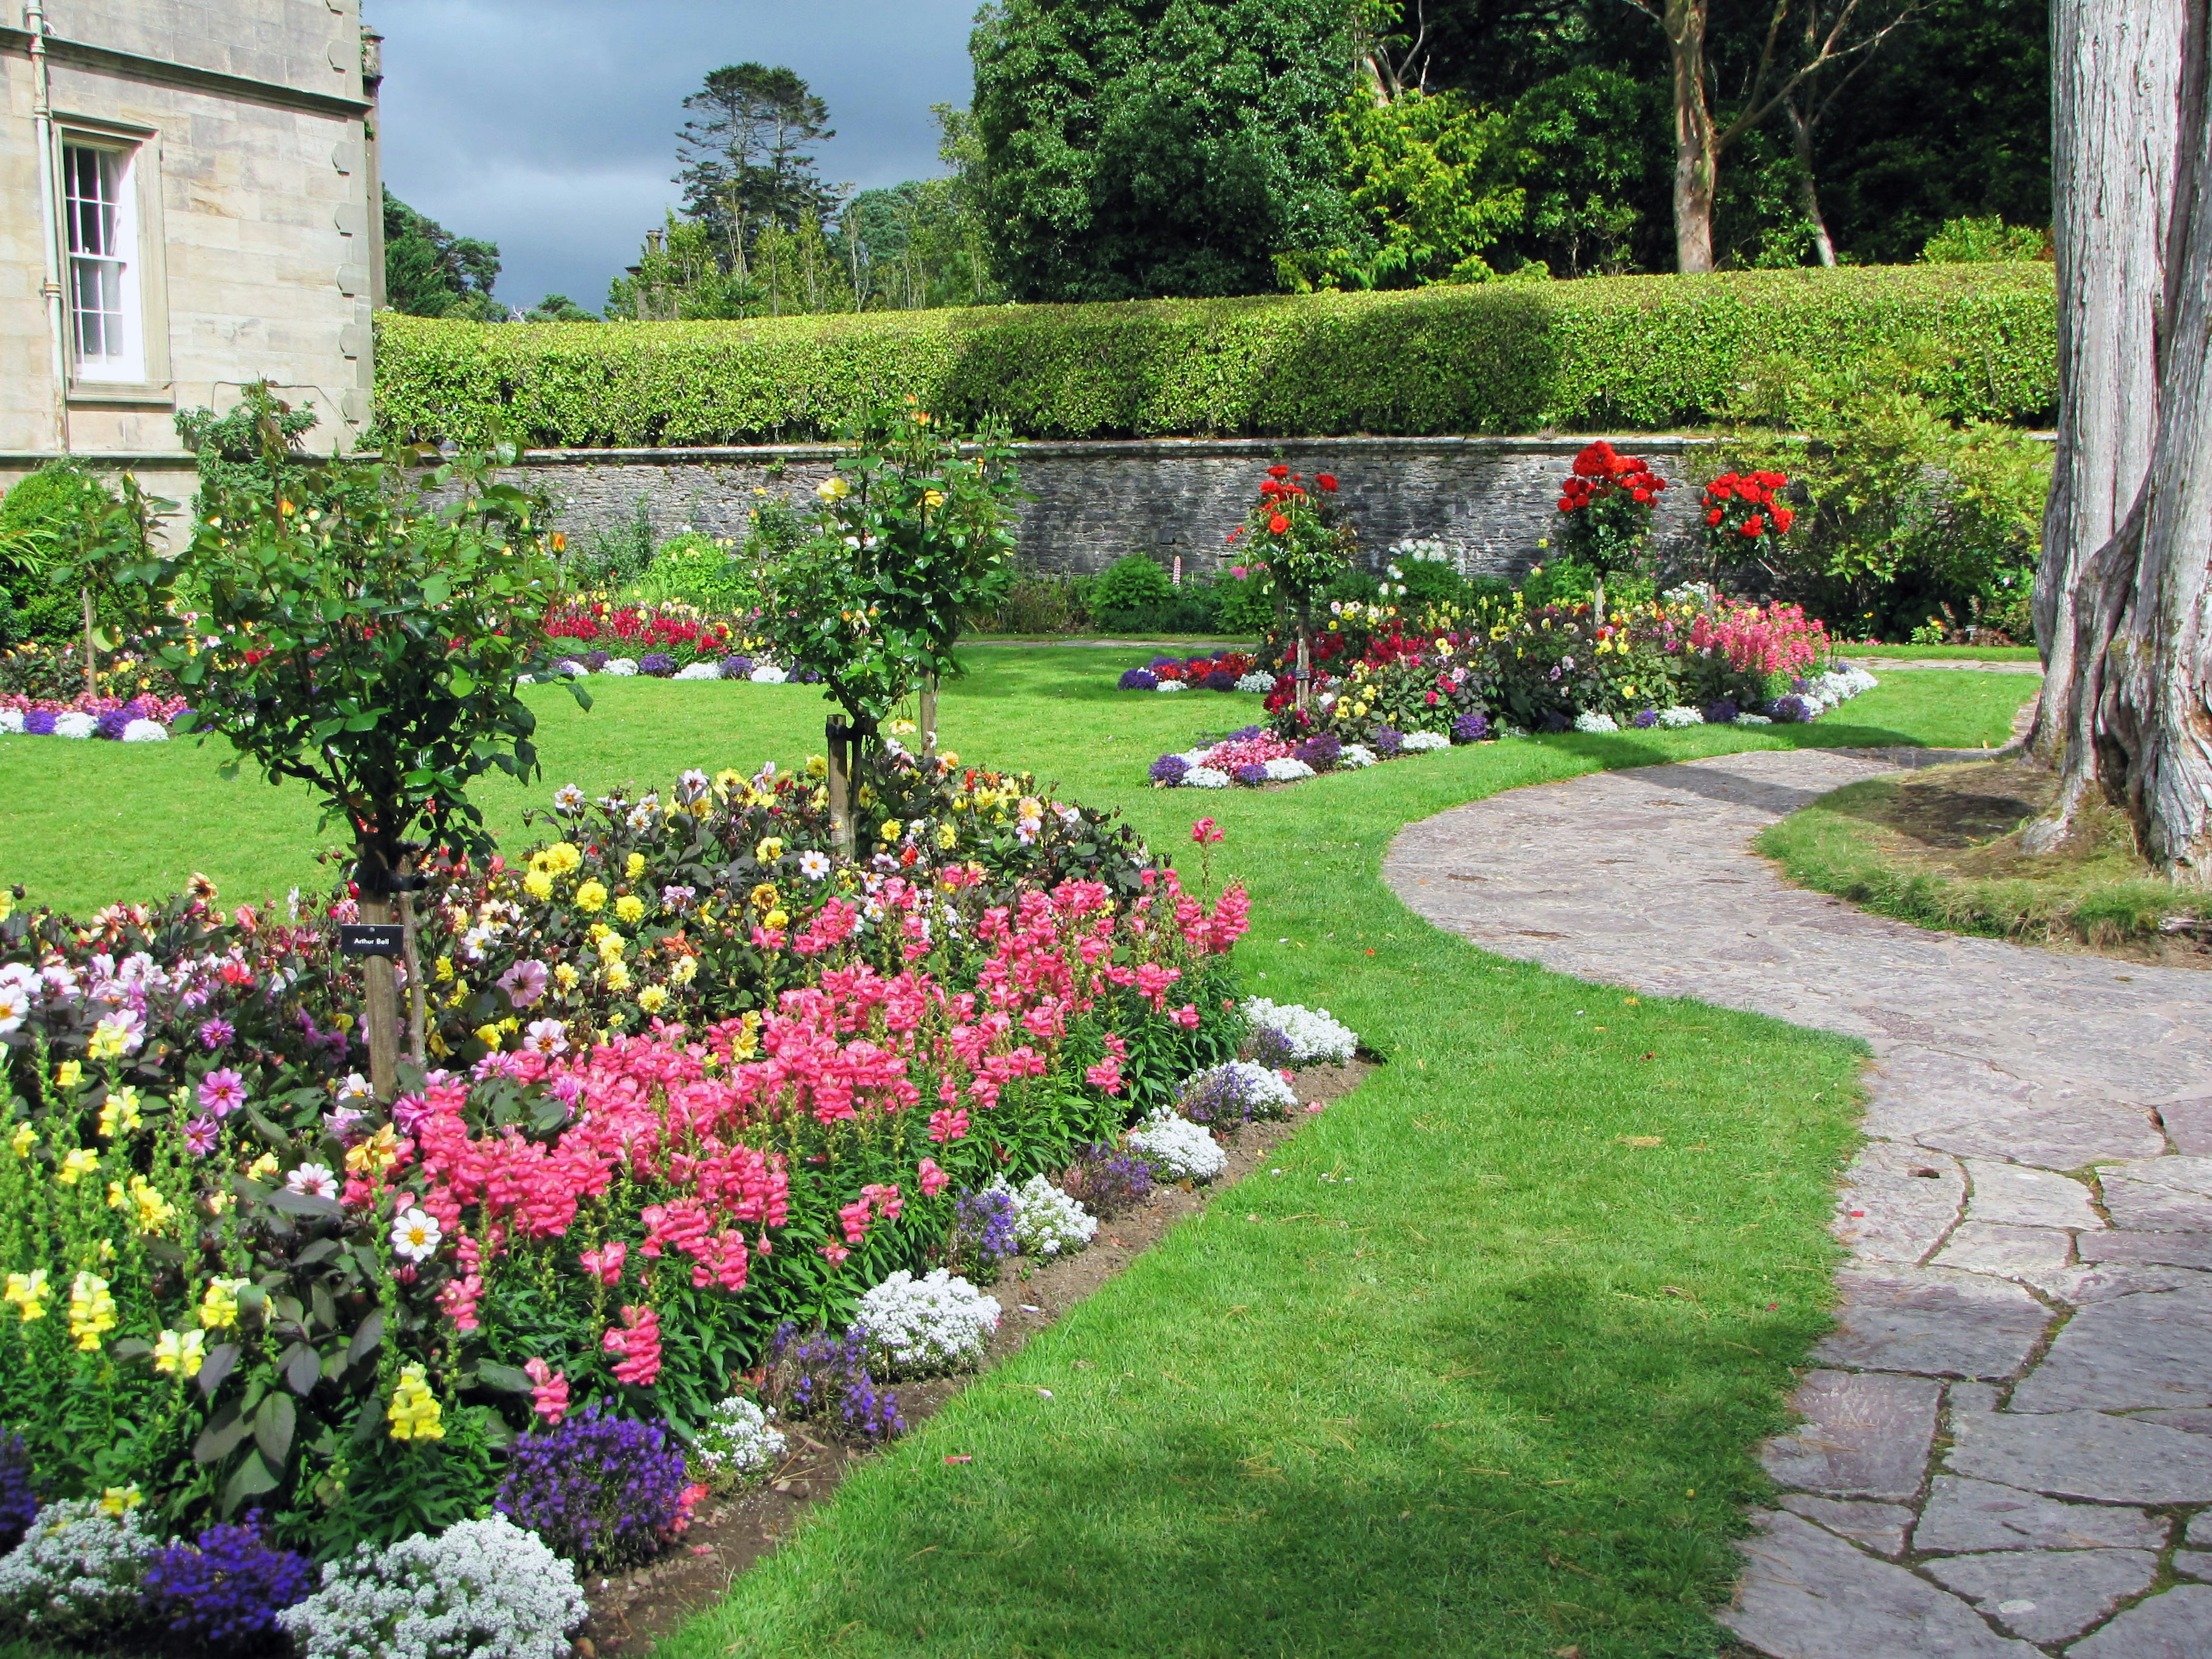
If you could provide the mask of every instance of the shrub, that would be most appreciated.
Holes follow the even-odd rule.
[[[1929,264],[1962,264],[2038,261],[2051,258],[2051,240],[2049,232],[2027,226],[2008,226],[2000,216],[1963,217],[1947,221],[1924,241],[1920,259]]]
[[[316,1585],[314,1566],[306,1556],[270,1547],[263,1536],[256,1516],[249,1515],[242,1524],[218,1524],[203,1530],[196,1543],[172,1542],[151,1560],[143,1589],[149,1617],[173,1641],[191,1648],[260,1648],[278,1637],[277,1613],[305,1600]]]
[[[568,1633],[588,1612],[573,1569],[538,1539],[497,1514],[455,1524],[435,1537],[420,1534],[380,1549],[363,1544],[351,1557],[325,1565],[320,1589],[307,1601],[278,1614],[277,1621],[295,1642],[303,1659],[568,1659]]]
[[[889,1377],[921,1377],[970,1369],[979,1364],[1000,1316],[1000,1304],[965,1279],[940,1267],[919,1279],[905,1269],[896,1272],[861,1296],[854,1326],[863,1334],[872,1372]]]
[[[1148,1159],[1164,1180],[1206,1182],[1219,1175],[1226,1165],[1226,1153],[1208,1130],[1162,1105],[1127,1134],[1129,1148]]]
[[[1948,360],[1928,375],[1929,392],[1955,414],[2033,422],[2056,407],[2056,315],[2048,265],[1992,264],[1759,271],[1431,288],[1407,292],[909,312],[593,329],[379,316],[376,358],[378,425],[386,440],[484,443],[497,428],[526,447],[694,445],[824,439],[878,399],[909,392],[954,420],[1002,414],[1019,436],[1400,434],[1656,428],[1717,419],[1749,360],[1772,352],[1849,358],[1915,333],[1939,337]]]
[[[1177,598],[1176,589],[1166,571],[1151,556],[1133,552],[1118,560],[1096,578],[1091,594],[1091,605],[1101,624],[1111,628],[1125,625],[1121,620],[1133,613],[1169,605]]]
[[[495,1509],[543,1539],[557,1555],[590,1569],[644,1559],[676,1531],[688,1514],[688,1480],[683,1452],[662,1421],[622,1419],[605,1414],[596,1402],[552,1427],[538,1430],[514,1442]]]
[[[787,1447],[787,1437],[770,1423],[775,1413],[743,1395],[731,1395],[721,1401],[708,1418],[699,1425],[694,1439],[693,1458],[711,1485],[724,1489],[732,1488],[781,1459]]]
[[[160,1548],[159,1540],[143,1529],[138,1508],[111,1515],[104,1499],[70,1499],[42,1507],[21,1542],[0,1562],[0,1623],[14,1622],[35,1637],[88,1643],[125,1633],[142,1621],[141,1589],[148,1564]]]

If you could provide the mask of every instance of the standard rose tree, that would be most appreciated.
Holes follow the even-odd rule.
[[[1295,626],[1297,708],[1308,708],[1311,672],[1311,628],[1313,603],[1346,567],[1357,544],[1356,532],[1340,518],[1337,478],[1324,472],[1308,479],[1280,463],[1272,465],[1244,524],[1229,534],[1231,544],[1242,542],[1280,613],[1286,613]]]
[[[1668,485],[1639,458],[1620,455],[1602,440],[1589,444],[1577,457],[1557,504],[1565,519],[1559,543],[1568,556],[1591,567],[1595,574],[1592,614],[1601,625],[1606,620],[1605,578],[1635,569],[1649,533],[1653,504]]]

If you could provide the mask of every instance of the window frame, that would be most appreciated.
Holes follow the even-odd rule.
[[[60,259],[64,271],[67,394],[71,404],[137,404],[167,408],[174,406],[169,348],[165,240],[161,210],[160,134],[156,129],[56,111],[52,154]],[[77,266],[83,255],[72,252],[75,225],[70,155],[75,149],[117,155],[116,243],[124,261],[120,314],[134,349],[114,369],[88,368],[80,348]]]

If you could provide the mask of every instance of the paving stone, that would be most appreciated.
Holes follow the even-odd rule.
[[[2202,1581],[2212,1579],[2212,1551],[2177,1550],[2172,1557],[2172,1565],[2177,1575]]]
[[[2005,1629],[2031,1642],[2047,1644],[2069,1639],[2107,1617],[2120,1601],[2148,1588],[2157,1572],[2157,1554],[2148,1550],[2106,1549],[2084,1552],[2034,1551],[1943,1558],[1923,1563],[1923,1570],[1942,1584],[1969,1600]]]
[[[2028,1106],[1999,1113],[1984,1108],[1942,1127],[1919,1130],[1912,1137],[1923,1145],[1965,1156],[2004,1158],[2050,1170],[2075,1170],[2107,1158],[2152,1156],[2164,1149],[2165,1139],[2148,1109],[2123,1103],[2085,1098],[2047,1106]]]
[[[2212,1549],[2212,1510],[2191,1517],[2184,1538],[2187,1545],[2202,1549]]]
[[[2161,1103],[2159,1115],[2176,1150],[2184,1155],[2212,1155],[2212,1097]]]
[[[2101,1230],[2106,1224],[2094,1209],[2088,1187],[2064,1175],[1972,1157],[1963,1161],[1973,1188],[1966,1214],[1970,1221],[2067,1229]]]
[[[1859,1261],[1917,1263],[1932,1251],[1957,1220],[1966,1194],[1966,1179],[1954,1158],[1897,1142],[1876,1140],[1864,1146],[1845,1172],[1835,1231]]]
[[[2106,1206],[2115,1228],[2148,1231],[2195,1232],[2212,1231],[2212,1198],[2173,1187],[2117,1176],[2106,1176],[2100,1182]]]
[[[1902,1505],[1866,1501],[1829,1498],[1803,1492],[1784,1493],[1779,1501],[1783,1508],[1887,1556],[1902,1554],[1905,1533],[1914,1521],[1911,1510]]]
[[[2068,1650],[2068,1659],[2212,1659],[2212,1588],[2183,1584],[2151,1597],[2121,1613],[2093,1636]]]
[[[2054,1228],[1994,1224],[1969,1220],[1955,1228],[1929,1265],[2039,1282],[2033,1275],[2054,1273],[2069,1267],[2073,1251],[2072,1234]]]
[[[2212,1407],[2212,1292],[2198,1288],[2130,1295],[2084,1306],[2074,1314],[2036,1368],[2014,1391],[2008,1405],[2014,1413],[2058,1412],[2084,1407],[2116,1411],[2142,1407]]]
[[[1949,1472],[2047,1494],[2124,1504],[2187,1504],[2212,1502],[2212,1440],[2157,1425],[2087,1411],[2042,1413],[1954,1412],[1950,1421],[1954,1444],[1948,1459]]]
[[[2205,1286],[2212,1276],[2196,1269],[2118,1262],[2101,1262],[2019,1273],[2017,1278],[2056,1300],[2076,1306],[2136,1294]],[[2173,1237],[2166,1235],[2131,1235],[2137,1237]]]
[[[2170,1231],[2146,1232],[2117,1231],[2081,1236],[2077,1242],[2077,1253],[2082,1262],[2117,1262],[2167,1265],[2212,1271],[2212,1232]]]
[[[1962,1601],[1904,1569],[1874,1558],[1792,1514],[1771,1513],[1753,1517],[1761,1534],[1743,1545],[1747,1569],[1735,1603],[1718,1614],[1720,1622],[1748,1645],[1776,1659],[1903,1659],[1908,1656],[1942,1655],[1947,1659],[2033,1659],[2035,1650],[1996,1632]]]
[[[1791,1402],[1806,1420],[1791,1433],[1770,1442],[1761,1453],[1762,1463],[1779,1484],[1832,1496],[1896,1500],[1914,1497],[1919,1488],[1935,1431],[1941,1384],[1913,1376],[1816,1370],[1808,1373]]]
[[[2125,1178],[2201,1196],[2212,1197],[2212,1157],[2170,1155],[2136,1160],[2104,1168],[2099,1172],[2103,1178]]]
[[[2075,1551],[2092,1548],[2159,1549],[2166,1540],[2167,1522],[2137,1509],[2064,1503],[2018,1488],[1941,1474],[1936,1477],[1912,1538],[1914,1550],[1960,1553],[2001,1551]]]
[[[2134,1420],[2148,1422],[2194,1433],[2212,1435],[2212,1410],[2189,1408],[2175,1409],[2153,1409],[2130,1413]],[[2208,1537],[2208,1545],[2212,1545],[2212,1537]]]
[[[2025,1360],[2051,1316],[2027,1291],[2004,1279],[1938,1267],[1887,1267],[1845,1269],[1838,1275],[1843,1299],[1838,1311],[1838,1327],[1815,1350],[1820,1362],[1883,1370],[1988,1378],[2008,1376]]]

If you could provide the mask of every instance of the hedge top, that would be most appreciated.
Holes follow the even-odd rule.
[[[2051,267],[2021,264],[1762,271],[1442,287],[1404,292],[878,313],[730,322],[485,324],[380,315],[376,374],[378,427],[392,441],[483,442],[497,431],[528,447],[684,447],[826,439],[877,398],[910,392],[957,419],[1000,412],[1023,437],[1427,435],[1712,423],[1747,364],[1776,352],[1826,362],[1923,335],[1947,347],[1952,364],[1929,389],[1954,414],[2018,422],[2046,420],[2056,405],[2056,312]]]

